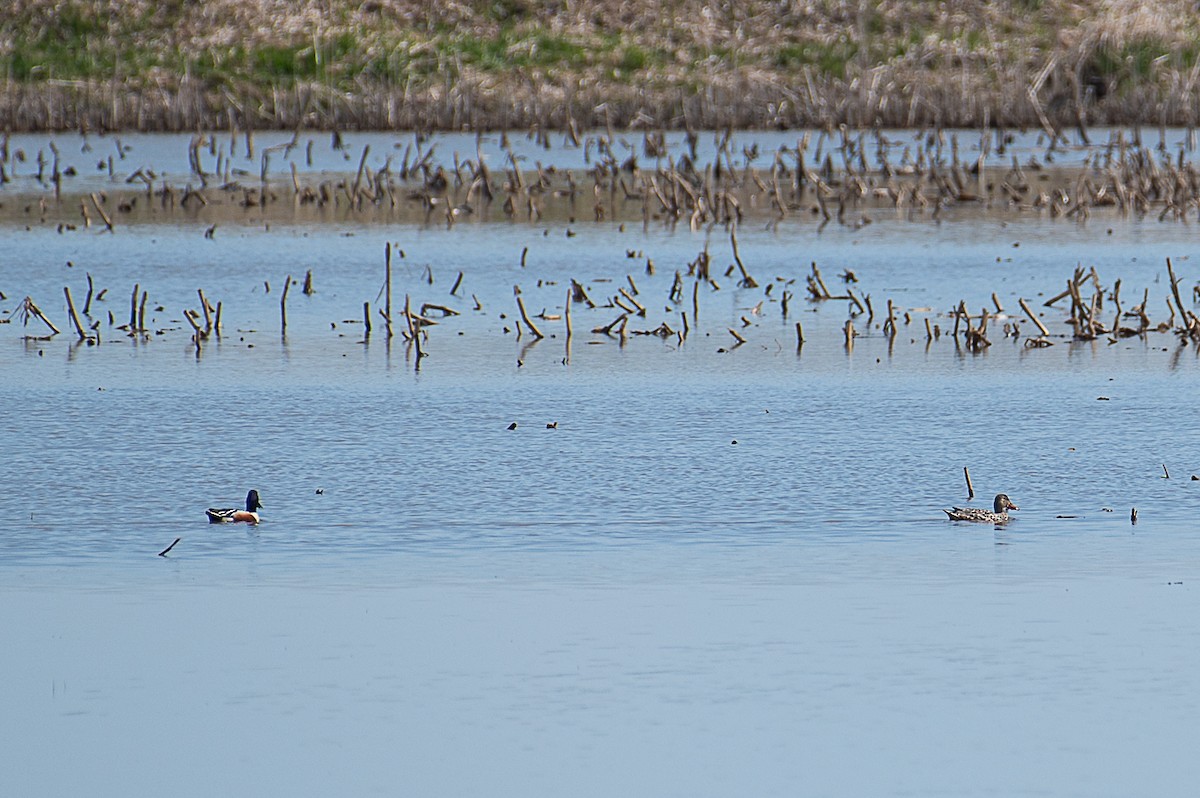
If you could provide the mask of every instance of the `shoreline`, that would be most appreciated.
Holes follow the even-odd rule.
[[[608,85],[584,90],[556,83],[503,85],[496,81],[460,82],[414,92],[384,85],[366,87],[357,94],[344,94],[317,83],[281,88],[246,84],[236,94],[187,82],[149,92],[129,88],[124,82],[81,81],[50,84],[0,84],[0,117],[7,132],[185,132],[236,128],[240,130],[425,132],[576,131],[599,129],[639,131],[854,129],[1042,130],[1057,135],[1073,130],[1085,137],[1096,127],[1194,127],[1200,124],[1200,92],[1152,91],[1106,103],[1054,93],[1044,103],[1031,95],[1026,83],[991,85],[981,79],[927,78],[920,84],[899,84],[881,68],[872,75],[889,90],[860,90],[843,81],[803,82],[800,90],[783,85],[784,75],[727,75],[700,90],[672,87]]]

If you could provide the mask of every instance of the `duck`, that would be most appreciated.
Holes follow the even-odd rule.
[[[1006,494],[1000,493],[995,497],[992,511],[979,508],[965,508],[955,507],[949,510],[943,510],[948,516],[950,520],[1003,524],[1011,520],[1007,510],[1015,510],[1019,509]]]
[[[245,510],[230,508],[210,508],[205,511],[210,523],[243,522],[253,524],[259,523],[260,517],[256,511],[262,507],[257,490],[251,489],[246,497]]]

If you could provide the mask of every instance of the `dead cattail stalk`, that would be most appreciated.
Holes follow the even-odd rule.
[[[364,301],[363,306],[363,319],[365,330],[365,336],[369,337],[371,332],[370,309],[369,302]]]
[[[140,286],[139,284],[135,284],[131,298],[131,308],[129,325],[129,331],[133,332],[137,330],[137,304]]]
[[[564,315],[567,340],[569,342],[573,334],[572,327],[571,314],[572,290],[568,288],[567,294],[564,306]]]
[[[1166,260],[1172,293],[1178,307],[1181,319],[1181,327],[1187,332],[1194,335],[1193,315],[1184,307],[1178,287],[1178,281],[1173,270],[1173,266],[1170,257]]]
[[[882,327],[883,332],[890,337],[894,337],[896,333],[895,310],[893,302],[889,297],[887,302],[888,310],[888,315]]]
[[[646,307],[637,301],[631,293],[622,287],[623,288],[619,288],[619,294],[632,304],[637,310],[637,315],[644,317],[646,314]]]
[[[51,322],[34,302],[31,297],[26,296],[23,301],[19,310],[20,315],[23,317],[23,323],[27,325],[29,316],[35,316],[41,320],[56,336],[61,331]]]
[[[627,314],[622,314],[615,319],[610,324],[594,328],[591,333],[598,334],[611,335],[614,328],[615,328],[624,323],[627,318]]]
[[[973,499],[975,495],[968,467],[964,467],[963,469],[968,491],[968,498]]]
[[[391,264],[391,246],[390,242],[385,242],[385,307],[384,314],[386,330],[386,337],[390,340],[393,336],[392,322],[391,287],[392,282],[391,277],[392,273]]]
[[[522,318],[525,323],[533,335],[539,339],[544,338],[544,336],[529,317],[522,299],[519,292],[519,287],[515,287],[516,301]]]
[[[138,319],[137,330],[140,332],[145,332],[147,328],[145,324],[145,312],[148,299],[148,291],[144,290],[143,289],[138,310]]]
[[[199,336],[202,332],[194,312],[189,309],[184,309],[183,314],[184,318],[194,330],[194,338]]]
[[[285,334],[287,325],[286,306],[287,297],[289,292],[292,278],[289,273],[285,279],[280,301],[281,323],[281,334]]]
[[[730,232],[731,246],[735,262],[741,274],[742,278],[739,285],[746,288],[755,288],[758,284],[748,273],[740,257],[737,236],[737,224],[735,223],[730,225]]]
[[[1048,330],[1032,310],[1026,301],[1022,297],[1018,301],[1020,306],[1033,323],[1039,330],[1043,338],[1049,335]]]
[[[411,306],[410,295],[405,294],[404,316],[407,328],[408,336],[410,340],[416,337],[417,331],[411,310]]]
[[[202,289],[197,289],[198,296],[200,301],[201,307],[205,320],[205,329],[206,333],[211,332],[213,325],[209,304],[207,301]]]
[[[105,223],[106,227],[109,232],[113,231],[113,224],[110,217],[107,214],[102,207],[96,193],[92,192],[90,197],[95,208]]]
[[[76,329],[80,341],[86,340],[88,336],[84,330],[82,323],[77,313],[68,287],[64,285],[64,292],[66,299],[70,317]]]
[[[460,271],[454,284],[450,292],[450,295],[455,296],[462,282],[464,277],[464,272]]]

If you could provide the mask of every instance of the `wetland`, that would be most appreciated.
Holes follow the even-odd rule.
[[[1198,488],[1196,182],[1189,130],[1092,130],[1090,141],[1035,132],[835,131],[400,136],[391,134],[11,135],[4,140],[0,194],[0,425],[7,443],[0,500],[0,618],[16,657],[0,659],[1,727],[19,766],[0,774],[3,791],[19,795],[242,792],[691,794],[1124,794],[1187,788],[1197,685]],[[1005,526],[948,522],[942,507],[986,506],[1002,491],[1021,508]],[[262,493],[261,525],[208,525],[204,508],[236,505],[250,487]]]

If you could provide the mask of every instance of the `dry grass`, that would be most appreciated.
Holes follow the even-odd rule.
[[[1200,22],[1187,2],[1025,0],[930,3],[913,0],[802,2],[756,0],[725,4],[703,0],[438,2],[407,0],[28,0],[0,20],[0,115],[11,129],[80,127],[166,129],[227,126],[286,127],[430,128],[627,125],[686,127],[853,125],[1063,125],[1136,122],[1195,124]]]

